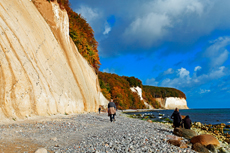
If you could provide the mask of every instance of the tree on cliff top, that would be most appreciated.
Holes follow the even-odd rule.
[[[103,72],[99,72],[98,74],[100,82],[100,85],[102,92],[107,99],[113,98],[115,103],[116,103],[118,109],[141,109],[145,108],[144,102],[141,100],[137,93],[133,92],[130,90],[130,86],[135,86],[141,82],[139,79],[132,77],[133,78],[126,77],[122,77],[115,74],[107,73]],[[132,85],[129,84],[131,83]]]
[[[87,22],[81,15],[73,11],[70,7],[70,5],[69,0],[57,0],[61,9],[65,9],[67,11],[69,19],[69,34],[76,46],[77,46],[78,50],[83,57],[88,61],[91,66],[93,66],[96,71],[98,71],[100,66],[100,64],[98,52],[97,47],[98,47],[98,43],[95,39],[94,36],[94,32],[90,25]],[[48,0],[49,2],[51,1],[49,0]],[[55,0],[50,0],[53,1]]]

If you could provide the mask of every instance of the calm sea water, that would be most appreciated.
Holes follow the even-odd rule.
[[[226,125],[230,125],[230,108],[224,108],[222,109],[194,109],[180,110],[181,115],[189,115],[192,122],[200,122],[204,124],[216,124],[225,123]],[[156,116],[158,116],[160,112],[160,114],[164,114],[164,116],[170,118],[170,117],[174,110],[158,110],[154,111],[148,112],[128,113],[129,114],[152,114]]]

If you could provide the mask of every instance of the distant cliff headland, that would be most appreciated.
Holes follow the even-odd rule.
[[[104,95],[107,99],[113,98],[119,109],[137,109],[156,108],[175,109],[175,107],[177,107],[183,109],[188,109],[187,105],[186,98],[185,94],[181,91],[173,88],[160,87],[148,86],[143,85],[141,81],[137,78],[133,77],[119,76],[115,74],[107,73],[103,72],[99,72],[98,76],[99,76],[101,90]]]
[[[186,99],[185,95],[180,91],[175,89],[144,86],[139,79],[132,77],[121,77],[115,74],[103,73],[99,71],[100,62],[97,48],[98,44],[94,37],[94,33],[91,27],[82,16],[74,12],[71,8],[68,0],[9,0],[2,0],[0,3],[0,59],[0,120],[8,118],[24,118],[37,115],[48,116],[60,113],[67,114],[85,112],[96,112],[100,104],[106,106],[109,99],[113,98],[119,109],[138,108],[169,108],[172,103],[167,102],[167,97],[177,97],[181,99]]]

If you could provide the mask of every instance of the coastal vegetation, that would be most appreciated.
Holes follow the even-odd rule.
[[[183,98],[187,99],[186,98],[185,94],[181,91],[173,88],[160,87],[148,86],[143,85],[141,81],[137,78],[133,77],[121,76],[117,76],[119,75],[103,72],[99,72],[98,75],[99,77],[101,90],[104,96],[108,99],[113,98],[116,104],[117,104],[120,109],[140,109],[145,108],[144,103],[145,102],[141,101],[139,96],[135,93],[130,90],[131,87],[140,87],[142,90],[142,96],[145,101],[146,102],[151,105],[155,108],[161,108],[161,106],[156,100],[156,98],[177,97]]]
[[[161,87],[151,86],[144,85],[143,87],[143,91],[146,93],[149,93],[146,96],[146,98],[149,98],[149,96],[155,98],[160,98],[173,97],[177,97],[186,99],[186,95],[181,91],[174,88]]]
[[[61,9],[65,9],[67,11],[69,19],[69,34],[76,46],[77,46],[78,50],[82,56],[86,59],[93,68],[97,71],[99,70],[100,63],[99,58],[97,47],[98,47],[98,43],[94,37],[94,32],[92,28],[87,22],[81,14],[79,14],[73,11],[70,6],[69,0],[57,0]],[[47,0],[48,1],[50,2],[50,0]]]
[[[140,100],[140,98],[137,93],[132,92],[130,89],[130,82],[128,81],[131,81],[131,84],[139,84],[141,81],[139,79],[132,77],[133,78],[123,77],[125,76],[122,77],[115,74],[107,73],[103,72],[99,72],[98,74],[100,82],[100,85],[102,92],[107,99],[113,98],[115,103],[116,104],[118,109],[138,109],[136,108],[142,109],[146,108],[144,104],[144,101]]]

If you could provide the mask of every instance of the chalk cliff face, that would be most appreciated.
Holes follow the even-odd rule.
[[[130,88],[132,92],[136,92],[139,96],[141,101],[142,99],[143,101],[142,93],[142,89],[138,86],[136,87],[132,87]]]
[[[172,97],[169,97],[165,98],[156,98],[156,102],[157,100],[161,105],[163,108],[168,109],[175,109],[176,107],[180,109],[188,109],[186,100],[184,98]],[[141,88],[137,86],[138,87],[133,87],[129,88],[131,89],[131,91],[135,92],[139,95],[141,100],[144,100],[142,96],[142,90]],[[146,102],[144,101],[145,104],[148,108],[153,109],[153,107]]]
[[[143,98],[142,95],[142,89],[141,88],[137,86],[138,87],[132,87],[130,88],[132,92],[136,92],[139,96],[141,101],[142,100],[143,100],[146,107],[150,109],[154,109],[154,107],[146,102]]]
[[[188,109],[187,103],[185,99],[184,98],[172,97],[168,97],[166,98],[156,98],[156,102],[157,100],[161,105],[163,107],[166,109],[173,109],[177,108],[182,109]]]
[[[0,3],[0,87],[0,120],[7,118],[22,118],[35,115],[40,115],[44,116],[61,113],[63,114],[97,111],[100,101],[100,89],[97,76],[94,71],[83,57],[79,54],[77,49],[69,36],[69,24],[67,12],[59,8],[59,6],[56,2],[50,3],[45,0],[14,0],[1,0]]]

